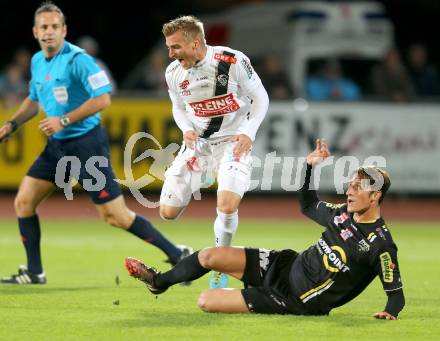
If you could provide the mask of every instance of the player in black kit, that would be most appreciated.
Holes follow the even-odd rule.
[[[207,289],[200,296],[198,302],[201,309],[208,312],[240,313],[249,312],[273,314],[323,315],[355,298],[378,276],[388,297],[388,301],[383,311],[375,313],[374,317],[380,319],[395,320],[405,303],[397,258],[397,248],[380,213],[380,205],[390,185],[390,179],[386,172],[376,166],[360,167],[354,173],[348,186],[346,204],[331,204],[319,200],[315,190],[309,190],[312,168],[330,155],[327,142],[317,139],[315,150],[307,156],[307,167],[305,181],[300,193],[301,210],[307,216],[325,228],[318,242],[301,253],[290,250],[279,251],[253,248],[223,247],[203,249],[182,260],[170,271],[161,273],[137,260],[129,257],[124,261],[130,275],[144,282],[153,294],[160,294],[176,283],[194,280],[213,270],[226,273],[244,282],[246,289]]]

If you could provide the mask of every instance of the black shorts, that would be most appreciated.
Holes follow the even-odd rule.
[[[297,257],[298,253],[290,249],[280,251],[252,248],[246,248],[246,265],[242,280],[247,288],[241,290],[245,301],[250,311],[255,313],[272,314],[288,314],[303,315],[307,314],[306,310],[301,301],[290,294],[289,275],[290,270],[293,263]]]
[[[44,150],[34,162],[26,174],[29,176],[35,178],[49,181],[55,184],[55,179],[59,160],[65,156],[78,158],[80,162],[80,172],[77,180],[89,194],[95,204],[102,204],[110,201],[121,195],[121,190],[118,184],[115,180],[115,176],[113,172],[110,159],[108,138],[104,130],[99,125],[83,135],[75,138],[61,140],[53,138],[49,138]],[[84,186],[84,180],[87,180],[90,185],[97,185],[96,178],[90,174],[86,169],[86,162],[93,156],[98,156],[106,158],[108,162],[106,167],[102,167],[97,162],[93,164],[95,168],[105,176],[105,182],[102,183],[103,187],[98,185],[98,189],[87,190],[88,186]],[[71,172],[71,165],[69,162],[65,168],[63,183],[67,183]]]

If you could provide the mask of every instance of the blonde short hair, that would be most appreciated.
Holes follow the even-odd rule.
[[[206,44],[203,23],[199,19],[194,16],[181,16],[172,20],[168,22],[163,25],[162,32],[165,37],[169,36],[179,31],[182,31],[187,40],[192,40],[199,39],[202,44]]]

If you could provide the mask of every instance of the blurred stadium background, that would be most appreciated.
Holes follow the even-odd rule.
[[[272,237],[254,234],[252,227],[256,220],[267,221],[267,226],[286,226],[286,218],[300,229],[305,226],[299,213],[294,188],[296,169],[298,158],[307,155],[316,137],[324,137],[329,141],[334,157],[355,156],[362,163],[371,156],[382,156],[392,180],[390,196],[384,204],[383,215],[401,239],[396,238],[403,256],[403,264],[418,266],[426,260],[420,255],[419,262],[409,256],[413,237],[407,232],[410,226],[401,222],[408,222],[426,233],[426,241],[438,240],[440,215],[440,85],[438,71],[440,64],[440,45],[435,27],[440,15],[439,0],[327,1],[277,1],[201,0],[150,2],[100,3],[81,1],[55,1],[67,17],[68,41],[83,44],[91,49],[112,74],[116,88],[111,107],[103,113],[103,122],[110,136],[112,161],[118,178],[124,180],[124,148],[131,135],[140,131],[149,132],[164,147],[173,142],[180,144],[181,134],[174,124],[162,74],[168,62],[161,34],[161,24],[181,14],[195,14],[204,21],[208,44],[229,46],[248,54],[269,93],[271,101],[268,114],[258,133],[253,152],[264,162],[268,155],[281,158],[274,165],[272,174],[257,165],[253,174],[255,189],[244,198],[239,215],[245,230],[236,237],[240,244],[263,242],[265,247],[303,247],[303,243],[290,244],[298,230],[283,235],[277,227]],[[40,1],[10,2],[0,3],[0,24],[3,39],[0,57],[0,124],[8,119],[27,92],[29,56],[39,49],[32,37],[33,14]],[[37,118],[18,131],[9,143],[0,147],[0,276],[12,272],[25,258],[14,221],[13,198],[21,179],[45,143],[44,137],[36,128]],[[102,226],[88,197],[77,191],[73,201],[66,201],[61,191],[41,206],[44,253],[49,265],[62,272],[58,253],[44,250],[59,245],[67,247],[62,257],[78,256],[73,263],[90,264],[81,251],[94,253],[81,244],[81,235],[89,242],[107,230],[101,229],[93,236],[83,226]],[[202,194],[202,200],[192,202],[180,223],[157,223],[173,240],[201,247],[213,244],[212,223],[215,217],[215,196],[209,191]],[[150,173],[152,182],[142,191],[152,201],[157,200],[162,183],[161,175],[150,171],[153,160],[147,159],[131,166],[136,178]],[[24,315],[31,314],[20,302],[21,292],[1,288],[0,299],[5,304],[2,313],[6,317],[10,308]],[[145,208],[126,189],[126,197],[130,207],[151,218],[158,219],[157,209]],[[329,168],[323,171],[321,190],[328,196],[336,191],[333,171]],[[120,250],[115,242],[115,262],[133,249],[142,258],[140,245],[129,247],[124,238]],[[78,254],[70,254],[69,245],[59,244],[60,232],[75,239]],[[136,144],[132,159],[146,150],[158,147],[149,141],[141,141]],[[439,267],[439,256],[431,255],[426,272]],[[335,83],[344,84],[344,89],[322,91],[321,86]],[[55,285],[68,290],[69,285],[58,275],[54,280]],[[110,244],[121,238],[115,231],[103,239]],[[101,338],[93,334],[77,334],[81,337]],[[436,277],[430,277],[422,284],[427,287]],[[106,276],[112,276],[113,270],[106,269]],[[73,280],[75,288],[84,283]],[[186,325],[188,321],[182,318],[178,324]],[[94,270],[88,269],[84,275],[92,275]],[[96,260],[104,265],[106,257]],[[152,259],[161,259],[153,251]],[[43,328],[35,335],[45,335]],[[347,163],[344,175],[350,170]],[[357,336],[367,335],[361,330]]]
[[[80,44],[96,57],[112,73],[116,90],[111,108],[103,113],[103,122],[109,133],[114,168],[119,179],[125,179],[124,164],[124,148],[129,137],[136,132],[145,131],[153,135],[164,148],[173,142],[180,144],[181,135],[172,119],[163,71],[169,61],[160,30],[164,22],[180,14],[196,14],[204,21],[208,44],[224,45],[244,51],[251,59],[270,95],[271,101],[269,112],[260,130],[254,146],[254,154],[262,162],[255,164],[253,176],[256,185],[250,194],[262,197],[277,194],[294,197],[297,158],[307,154],[316,137],[324,137],[329,141],[334,157],[355,156],[361,164],[371,156],[383,156],[393,181],[391,192],[397,204],[404,205],[409,199],[416,209],[400,211],[406,219],[409,211],[422,220],[438,218],[438,211],[430,209],[437,204],[440,192],[440,173],[437,166],[440,162],[439,116],[440,83],[438,73],[440,49],[431,25],[440,11],[438,1],[419,1],[416,6],[412,1],[322,1],[220,1],[215,3],[199,0],[185,2],[171,1],[165,6],[158,3],[146,4],[134,3],[102,6],[81,1],[75,3],[64,1],[56,2],[66,14],[68,29],[67,40]],[[0,58],[0,122],[6,121],[27,92],[29,57],[39,49],[31,33],[34,11],[39,1],[0,4],[1,27],[6,34]],[[39,119],[35,119],[20,130],[8,144],[0,146],[0,191],[5,194],[0,208],[5,215],[13,216],[12,197],[24,174],[45,143],[44,138],[35,127]],[[320,190],[330,193],[336,192],[332,167],[326,167],[323,173]],[[131,166],[136,179],[148,172],[153,160],[148,158]],[[150,172],[152,183],[143,189],[150,194],[160,192],[162,173]],[[152,141],[140,140],[135,146],[133,158],[149,148],[157,148]],[[268,157],[274,159],[273,172],[268,172],[264,165]],[[351,168],[347,162],[341,176],[346,176]]]

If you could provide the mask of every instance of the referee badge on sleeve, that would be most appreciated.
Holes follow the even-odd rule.
[[[88,81],[93,91],[94,90],[110,84],[110,81],[105,71],[102,70],[88,77]]]

